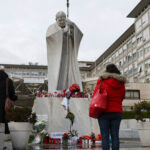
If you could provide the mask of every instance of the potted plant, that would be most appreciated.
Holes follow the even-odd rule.
[[[150,146],[149,138],[150,132],[150,102],[144,101],[142,101],[140,102],[136,104],[135,104],[134,108],[135,114],[135,119],[138,121],[137,126],[140,139],[142,147],[143,146]]]
[[[13,108],[9,109],[6,115],[6,118],[9,123],[8,123],[10,131],[11,138],[12,140],[12,144],[14,149],[26,149],[30,132],[31,132],[33,123],[37,122],[36,121],[36,115],[34,114],[32,114],[32,110],[28,108]]]

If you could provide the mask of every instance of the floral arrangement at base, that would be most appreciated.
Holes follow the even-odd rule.
[[[63,144],[67,145],[68,143],[69,137],[68,133],[64,133],[62,138],[63,142]]]
[[[81,92],[80,93],[80,88],[78,84],[74,83],[75,84],[71,84],[73,85],[68,88],[68,89],[60,91],[56,91],[52,93],[45,93],[37,92],[36,97],[39,97],[37,98],[42,97],[40,98],[45,97],[60,97],[65,98],[63,97],[71,98],[69,97],[76,98],[91,98],[92,96],[92,94],[85,92],[87,93]]]
[[[28,143],[31,144],[43,144],[44,142],[44,140],[47,135],[46,127],[47,121],[43,120],[44,121],[38,121],[33,125],[33,129],[32,133],[29,137]]]

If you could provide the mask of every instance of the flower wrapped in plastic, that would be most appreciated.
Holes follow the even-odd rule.
[[[43,144],[45,138],[47,134],[46,128],[47,122],[47,120],[41,120],[43,121],[38,121],[33,125],[33,129],[32,133],[29,137],[28,143],[31,144],[31,143],[34,144]]]

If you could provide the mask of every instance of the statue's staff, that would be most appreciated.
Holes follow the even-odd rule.
[[[69,18],[69,0],[67,0],[67,18]]]
[[[68,23],[69,15],[69,0],[67,0],[67,23],[68,27],[67,38],[67,48],[69,54],[69,40],[70,32],[70,28]],[[68,114],[69,111],[69,99],[67,99],[67,107],[66,110]],[[69,73],[69,59],[68,57],[67,70]],[[68,36],[68,34],[69,34],[69,35]],[[68,74],[67,75],[68,77]],[[68,88],[69,88],[69,87],[68,86]]]

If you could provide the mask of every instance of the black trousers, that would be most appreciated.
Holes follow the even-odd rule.
[[[10,134],[10,131],[8,126],[8,122],[5,122],[5,134]]]

